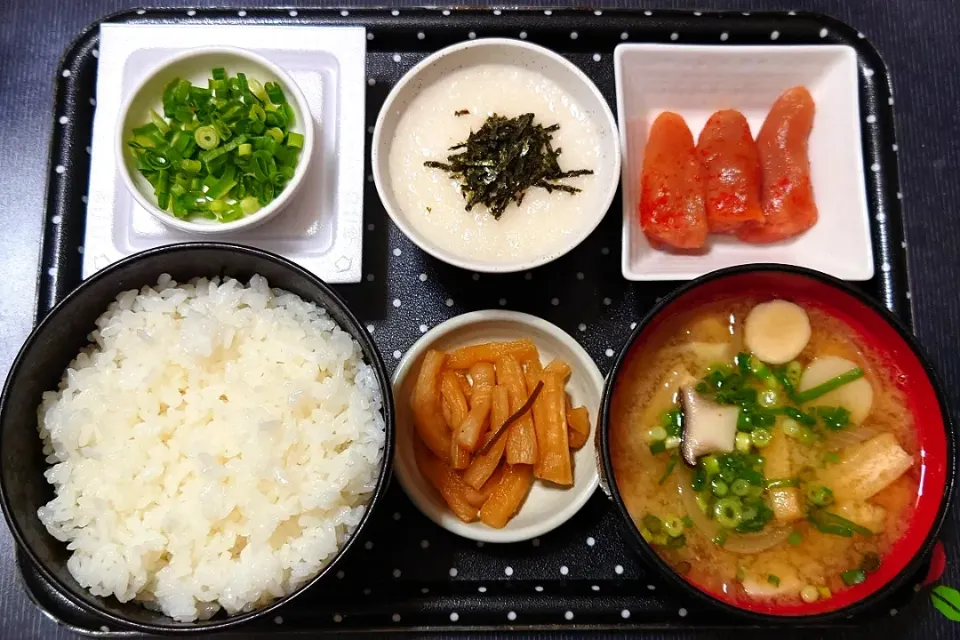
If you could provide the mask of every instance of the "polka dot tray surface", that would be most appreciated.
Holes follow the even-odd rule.
[[[737,624],[671,592],[652,568],[642,565],[622,540],[612,508],[601,491],[568,523],[543,538],[505,546],[468,541],[442,530],[417,511],[394,482],[386,501],[336,575],[289,605],[260,631],[511,628],[626,628]],[[360,25],[367,28],[366,173],[370,174],[368,145],[378,110],[395,82],[428,53],[462,40],[492,36],[525,39],[559,51],[594,80],[610,104],[614,106],[613,48],[623,42],[727,44],[845,44],[857,51],[863,151],[876,275],[859,285],[910,324],[911,311],[903,236],[890,84],[881,59],[863,35],[833,19],[814,14],[661,12],[614,10],[460,10],[440,9],[358,9],[138,10],[109,17],[109,22],[185,24],[195,23]],[[391,369],[420,334],[453,315],[484,308],[509,308],[543,317],[576,337],[605,373],[634,325],[676,282],[627,283],[620,274],[620,195],[597,230],[574,251],[545,267],[510,275],[477,274],[447,266],[419,250],[388,220],[369,175],[365,194],[363,281],[337,287],[373,336]],[[37,313],[41,317],[80,282],[89,156],[97,68],[99,23],[79,35],[58,70],[47,212]],[[128,632],[110,629],[57,594],[26,562],[20,563],[25,586],[36,603],[61,622],[87,635],[123,636]],[[909,586],[882,605],[886,611],[903,609],[913,591]]]

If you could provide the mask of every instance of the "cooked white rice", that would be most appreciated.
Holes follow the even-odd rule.
[[[329,562],[360,521],[378,475],[385,438],[380,391],[373,370],[362,361],[361,347],[319,307],[287,292],[269,287],[265,279],[255,275],[247,286],[233,279],[200,279],[183,286],[162,275],[157,286],[123,292],[98,321],[89,346],[68,367],[56,392],[45,392],[39,411],[39,429],[48,463],[47,477],[57,496],[37,513],[49,532],[73,551],[67,565],[72,575],[95,595],[137,600],[182,622],[208,618],[223,607],[229,614],[252,610],[297,589]]]

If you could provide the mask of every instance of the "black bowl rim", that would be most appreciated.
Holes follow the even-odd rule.
[[[92,275],[66,296],[37,324],[23,344],[8,373],[0,399],[0,416],[4,412],[11,384],[26,360],[26,353],[50,320],[69,302],[82,296],[92,284],[147,258],[169,253],[174,254],[199,250],[214,250],[238,253],[272,262],[305,278],[331,298],[335,305],[347,320],[344,328],[359,342],[366,355],[373,354],[372,362],[367,363],[374,369],[381,391],[385,430],[385,442],[377,483],[358,525],[333,558],[319,573],[290,594],[275,600],[264,607],[223,619],[190,623],[151,624],[129,620],[77,599],[46,567],[30,547],[11,514],[6,484],[0,476],[0,507],[17,544],[43,576],[60,594],[79,607],[123,628],[154,634],[196,634],[231,629],[274,612],[304,593],[325,577],[346,554],[370,519],[372,513],[385,494],[391,480],[394,451],[395,410],[391,384],[382,355],[369,334],[341,297],[324,281],[306,269],[272,252],[232,243],[199,241],[167,245],[132,254]]]
[[[668,582],[699,602],[754,623],[767,625],[802,624],[818,625],[853,616],[874,606],[904,584],[916,571],[935,543],[950,506],[956,475],[955,444],[955,428],[948,410],[942,386],[925,353],[909,330],[888,310],[865,294],[841,280],[827,274],[807,268],[773,263],[757,263],[726,268],[711,272],[682,285],[660,300],[639,322],[621,349],[605,383],[601,406],[600,439],[601,470],[608,493],[616,508],[622,527],[627,529],[629,540],[637,553],[649,564],[653,565]],[[864,304],[896,330],[920,362],[934,391],[944,424],[947,449],[947,465],[943,499],[937,514],[918,551],[897,575],[865,598],[833,611],[817,614],[795,616],[760,613],[740,608],[713,596],[686,581],[656,553],[642,537],[630,516],[615,480],[610,451],[609,425],[613,391],[624,363],[638,337],[654,318],[677,299],[707,283],[733,276],[758,272],[791,274],[813,279],[850,295]]]

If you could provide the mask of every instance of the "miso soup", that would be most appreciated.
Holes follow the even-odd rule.
[[[766,603],[784,605],[818,602],[860,583],[883,563],[888,549],[903,534],[917,498],[919,473],[916,434],[904,393],[896,385],[880,360],[848,326],[821,310],[768,299],[739,299],[715,302],[662,324],[632,350],[621,372],[611,407],[610,448],[615,480],[634,523],[660,556],[688,581],[733,604]]]

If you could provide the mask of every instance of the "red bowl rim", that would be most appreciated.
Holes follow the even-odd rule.
[[[755,622],[769,624],[819,624],[851,617],[873,606],[889,596],[915,574],[933,547],[950,506],[956,475],[955,434],[941,383],[927,356],[912,334],[897,317],[863,292],[832,276],[808,268],[771,263],[760,263],[730,267],[711,272],[682,285],[660,300],[639,322],[621,348],[606,380],[602,401],[599,433],[602,487],[615,505],[635,549],[644,560],[656,567],[668,582],[706,605]],[[684,579],[651,548],[634,525],[615,480],[610,449],[610,417],[613,394],[619,374],[637,339],[660,313],[680,298],[704,285],[722,279],[754,273],[781,273],[808,278],[847,294],[863,304],[898,333],[923,369],[932,388],[943,423],[946,451],[943,497],[936,515],[916,553],[895,576],[861,599],[839,608],[824,612],[797,615],[769,613],[739,607]]]

